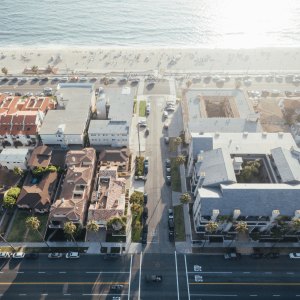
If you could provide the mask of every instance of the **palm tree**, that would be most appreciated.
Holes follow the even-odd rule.
[[[49,246],[41,234],[38,229],[40,225],[40,222],[37,217],[28,217],[25,224],[28,229],[36,230],[42,239],[48,247],[49,247]]]
[[[190,80],[186,82],[186,84],[187,88],[191,88],[189,87],[193,84],[192,83]]]
[[[105,77],[104,76],[103,81],[104,85],[108,85],[109,83],[109,78]]]
[[[178,151],[178,146],[181,145],[182,141],[181,137],[179,136],[180,137],[176,137],[173,142],[174,142],[175,146],[177,146],[176,149],[177,153]]]
[[[2,73],[4,73],[6,76],[8,73],[8,71],[6,67],[4,67],[1,69]]]
[[[69,222],[68,222],[64,224],[64,228],[63,229],[65,233],[71,235],[72,238],[76,245],[79,251],[79,248],[77,242],[75,240],[73,235],[76,229],[76,225],[72,223],[74,222],[71,221]]]
[[[99,226],[97,222],[93,220],[90,220],[87,225],[87,229],[88,231],[96,233],[98,239],[100,244],[101,249],[102,247],[101,241],[98,235],[98,232]]]
[[[35,64],[32,68],[33,73],[34,72],[37,72],[38,70],[38,66],[35,66]]]
[[[187,193],[183,194],[181,194],[180,199],[181,204],[182,202],[182,207],[181,209],[179,218],[178,222],[179,224],[181,220],[181,216],[183,211],[183,205],[190,203],[191,199],[190,195]]]
[[[240,88],[242,84],[241,81],[236,81],[235,84],[235,88],[238,89]]]
[[[178,165],[181,165],[185,163],[185,157],[181,155],[179,155],[178,157],[177,155],[176,162]]]
[[[248,231],[247,224],[246,222],[243,223],[239,222],[236,227],[235,230],[236,231],[240,234],[244,234],[247,229]]]
[[[13,169],[13,173],[17,176],[21,176],[23,172],[20,167],[15,166]]]
[[[207,236],[207,240],[209,240],[209,235],[211,232],[216,231],[219,226],[218,226],[217,222],[213,222],[211,219],[208,224],[205,225],[207,233],[208,233]],[[203,245],[204,248],[206,241],[206,240],[205,241]]]
[[[1,234],[0,235],[4,242],[5,242],[16,252],[18,251],[3,237],[3,233]]]
[[[138,216],[139,215],[142,213],[143,209],[142,205],[138,204],[139,203],[134,203],[131,207],[131,211],[134,216]]]

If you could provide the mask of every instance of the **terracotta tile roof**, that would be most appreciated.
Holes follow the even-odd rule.
[[[10,125],[5,124],[1,124],[0,127],[0,135],[9,135],[10,133]]]
[[[49,207],[51,203],[51,199],[53,192],[53,190],[56,184],[57,178],[57,172],[49,172],[42,177],[41,181],[37,184],[28,183],[24,184],[16,203],[17,205],[19,204],[23,205],[27,204],[30,208],[34,208],[41,209]],[[31,174],[27,179],[27,181],[32,179]]]
[[[101,209],[94,209],[90,208],[94,205],[91,205],[89,210],[88,213],[88,221],[93,220],[104,222],[108,220],[108,219],[116,216],[119,217],[125,214],[123,210],[111,209],[105,209],[107,210]]]
[[[99,161],[106,163],[107,162],[116,162],[114,161],[121,162],[127,162],[129,158],[130,152],[130,150],[128,149],[122,149],[121,151],[119,150],[106,150],[101,153],[99,157]]]
[[[77,151],[69,151],[66,156],[66,160],[65,161],[67,165],[72,164],[79,165],[77,164],[88,163],[92,163],[94,160],[96,152],[94,148],[84,148],[83,150]]]
[[[44,167],[44,168],[48,167],[50,162],[52,153],[52,148],[50,147],[44,146],[40,146],[36,148],[35,148],[28,163],[28,167]]]
[[[300,98],[293,99],[289,98],[285,98],[283,102],[284,107],[289,107],[291,106],[295,108],[296,109],[300,110]]]
[[[35,135],[37,130],[37,125],[25,125],[23,131],[23,125],[19,124],[21,125],[14,125],[12,126],[11,135],[17,135],[21,134],[26,135]]]
[[[9,124],[11,123],[12,115],[4,114],[3,113],[0,117],[0,123],[3,124]]]

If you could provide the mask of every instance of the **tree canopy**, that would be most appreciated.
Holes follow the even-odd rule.
[[[181,165],[185,163],[185,157],[181,155],[179,155],[178,157],[177,155],[176,162],[178,165]]]
[[[259,159],[257,159],[254,161],[243,162],[242,166],[242,170],[240,174],[237,179],[238,183],[251,183],[255,173],[258,174],[260,165],[259,163]]]
[[[294,107],[286,107],[285,109],[285,113],[284,113],[286,121],[290,127],[294,122],[295,124],[295,121],[293,117],[291,116],[295,115],[295,111],[296,111]]]
[[[136,192],[132,193],[132,194],[130,198],[130,204],[132,204],[136,203],[142,205],[144,202],[143,194],[139,192]]]
[[[13,207],[14,203],[15,204],[18,197],[21,191],[21,189],[17,187],[16,188],[12,188],[8,191],[3,200],[3,206],[6,208]]]
[[[180,196],[180,201],[182,204],[186,204],[190,203],[191,199],[190,195],[187,193],[183,194]]]
[[[50,166],[46,168],[40,167],[35,167],[32,172],[34,177],[38,177],[39,178],[41,177],[48,172],[58,172],[58,170],[55,166]],[[62,170],[60,169],[59,169],[60,172]]]
[[[15,166],[13,169],[14,174],[17,176],[21,176],[23,173],[22,169],[19,167]]]

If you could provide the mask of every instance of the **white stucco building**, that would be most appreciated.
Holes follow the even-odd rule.
[[[12,169],[16,166],[22,169],[22,170],[26,170],[27,169],[27,165],[30,158],[29,148],[5,148],[0,154],[0,164],[6,169],[12,170]]]

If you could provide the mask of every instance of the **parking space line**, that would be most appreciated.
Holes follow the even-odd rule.
[[[129,273],[131,272],[104,272],[98,271],[100,272],[87,272],[85,273],[92,274],[101,274],[99,273],[108,274],[118,274]]]
[[[295,274],[292,272],[288,272],[285,274]]]
[[[107,295],[112,296],[124,296],[125,295],[125,296],[129,294],[82,294],[84,296],[109,296]]]
[[[225,296],[229,297],[236,296],[238,295],[225,295],[219,294],[221,295],[215,294],[191,294],[191,296],[210,296],[214,297],[218,296],[227,297]]]
[[[187,282],[188,295],[188,299],[190,300],[190,296],[189,285],[188,274],[187,270],[186,255],[184,255],[185,261],[186,274]]]
[[[178,300],[180,299],[179,294],[179,288],[178,279],[178,275],[177,260],[177,254],[175,250],[175,258],[176,272],[176,276],[177,286],[177,290]]]
[[[233,272],[204,272],[201,271],[197,272],[186,272],[189,273],[198,273],[196,274],[200,273],[215,274],[224,274],[222,273],[226,274],[230,273],[230,274]]]
[[[141,250],[140,257],[140,265],[139,280],[139,287],[138,300],[140,300],[140,292],[141,278],[141,272],[142,258],[142,252]]]
[[[59,273],[63,274],[61,273],[67,273],[65,272],[59,272]]]
[[[132,263],[132,253],[131,255],[130,270],[129,280],[128,295],[128,300],[130,299],[130,291],[131,281],[131,277]]]
[[[37,272],[40,274],[46,273],[44,272]]]

